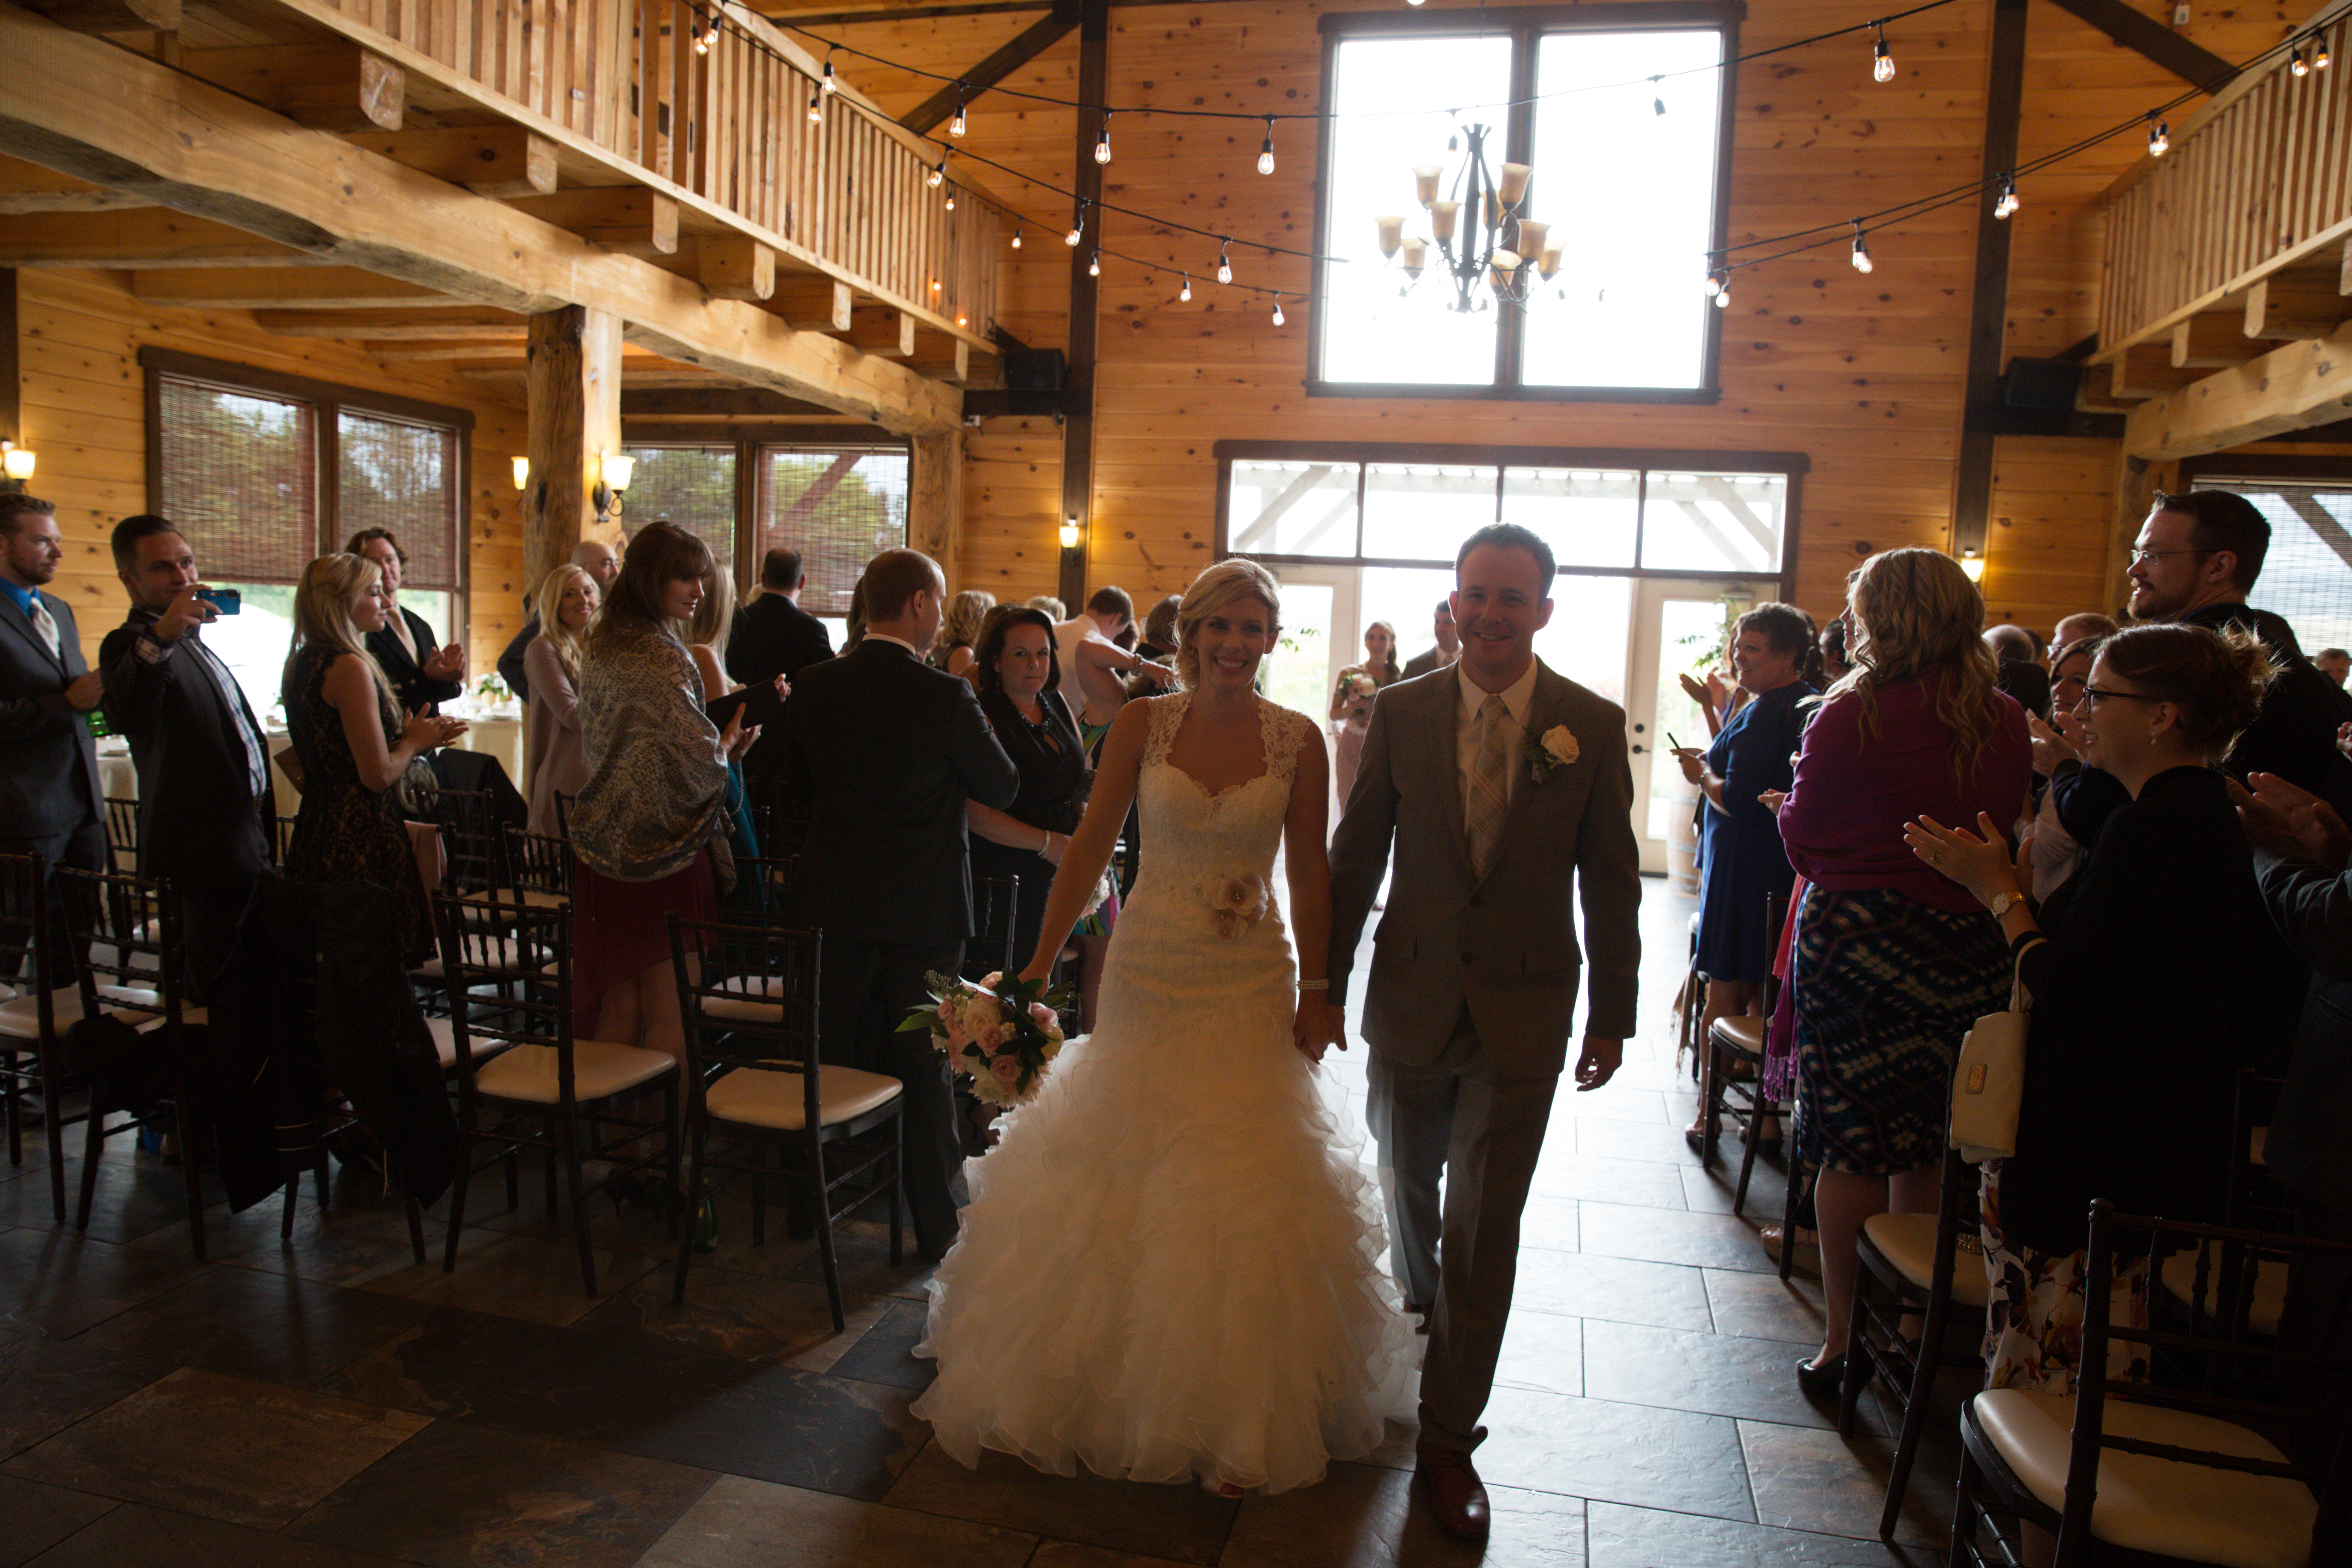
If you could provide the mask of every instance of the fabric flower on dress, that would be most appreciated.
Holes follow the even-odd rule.
[[[1555,769],[1573,764],[1580,757],[1580,747],[1575,735],[1565,725],[1555,725],[1538,737],[1531,737],[1526,742],[1525,753],[1530,766],[1531,777],[1538,783],[1545,782]]]
[[[1219,935],[1229,940],[1235,939],[1255,927],[1266,912],[1271,900],[1265,879],[1254,873],[1241,873],[1213,879],[1202,885],[1202,897],[1209,907]]]

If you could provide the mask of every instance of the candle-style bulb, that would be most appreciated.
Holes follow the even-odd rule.
[[[1256,170],[1262,175],[1270,175],[1274,173],[1276,165],[1273,133],[1274,121],[1272,116],[1267,116],[1265,122],[1265,133],[1256,164]]]
[[[968,121],[965,104],[960,98],[949,123],[949,132],[951,137],[961,138],[966,135],[968,129]]]
[[[1874,47],[1874,78],[1877,82],[1885,83],[1894,79],[1896,70],[1895,60],[1884,32],[1884,23],[1874,24],[1876,33]]]
[[[1277,328],[1286,325],[1286,320],[1282,308],[1279,294],[1275,297],[1271,316],[1271,323]]]
[[[1873,271],[1873,263],[1863,230],[1857,220],[1851,255],[1852,264],[1857,271],[1865,275]]]
[[[2152,114],[2149,118],[2149,127],[2147,148],[2150,156],[2162,156],[2169,150],[2168,122],[2158,121]]]
[[[929,173],[926,183],[932,188],[938,188],[944,183],[945,177],[946,160],[943,155]]]
[[[1230,284],[1233,280],[1233,269],[1230,263],[1229,255],[1230,240],[1221,242],[1220,258],[1216,277],[1220,284]]]
[[[1179,294],[1180,302],[1190,302],[1192,292],[1188,273],[1183,275],[1182,285]]]

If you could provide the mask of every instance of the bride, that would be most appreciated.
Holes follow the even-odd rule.
[[[938,1358],[939,1378],[915,1405],[950,1455],[974,1467],[983,1447],[1013,1454],[1043,1471],[1201,1484],[1228,1496],[1315,1483],[1331,1458],[1360,1457],[1382,1442],[1384,1416],[1401,1407],[1412,1342],[1382,1264],[1378,1191],[1357,1166],[1313,1080],[1338,1021],[1321,985],[1329,916],[1325,751],[1318,725],[1256,695],[1253,680],[1277,632],[1276,585],[1255,563],[1231,559],[1204,569],[1181,601],[1179,693],[1128,704],[1108,735],[1087,810],[1061,860],[1029,978],[1048,971],[1136,800],[1150,856],[1112,935],[1094,1034],[1071,1045],[988,1158],[968,1167],[973,1197],[931,1288],[928,1338],[916,1353]],[[1270,887],[1278,842],[1284,855],[1302,978]]]

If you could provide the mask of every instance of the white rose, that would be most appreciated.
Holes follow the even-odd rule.
[[[1574,763],[1581,753],[1577,739],[1566,726],[1554,726],[1541,736],[1541,744],[1545,752],[1556,764],[1563,766]]]

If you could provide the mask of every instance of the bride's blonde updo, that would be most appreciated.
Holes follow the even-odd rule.
[[[1193,631],[1202,621],[1244,599],[1256,599],[1267,608],[1270,636],[1279,632],[1279,591],[1277,582],[1266,569],[1254,561],[1237,557],[1210,564],[1198,574],[1183,595],[1177,611],[1178,647],[1176,666],[1181,684],[1190,689],[1199,684],[1199,659]]]

